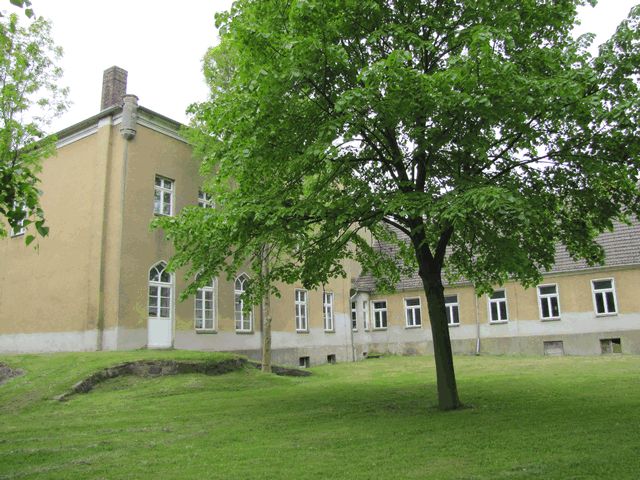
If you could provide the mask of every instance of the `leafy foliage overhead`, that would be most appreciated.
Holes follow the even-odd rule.
[[[37,233],[44,236],[49,232],[44,221],[44,214],[39,204],[38,175],[41,160],[55,152],[55,138],[47,135],[45,129],[53,118],[63,112],[67,105],[67,90],[58,85],[63,72],[55,64],[62,54],[61,49],[55,46],[51,37],[51,26],[44,18],[35,18],[25,26],[21,25],[19,18],[16,14],[0,17],[0,218],[5,217],[10,227],[15,230],[33,224]],[[8,235],[5,223],[0,221],[0,237]],[[34,240],[35,236],[30,232],[25,238],[27,244]],[[23,6],[29,6],[31,2],[25,1]]]
[[[407,234],[412,242],[402,252],[406,265],[418,264],[422,278],[466,276],[482,293],[511,277],[529,286],[540,280],[540,272],[552,265],[556,242],[564,243],[572,255],[596,263],[603,260],[603,251],[594,240],[598,233],[638,212],[639,125],[640,9],[636,7],[594,58],[588,51],[593,35],[572,38],[577,6],[584,1],[490,0],[463,2],[451,0],[259,0],[240,0],[216,19],[222,41],[206,55],[204,71],[211,88],[210,100],[192,107],[193,127],[190,133],[218,208],[214,210],[186,209],[178,218],[159,221],[178,248],[172,266],[189,265],[204,277],[235,271],[264,244],[276,251],[272,278],[285,281],[301,280],[311,287],[345,271],[340,259],[355,258],[380,277],[380,288],[391,286],[400,272],[371,246],[370,235],[390,242],[389,225]]]

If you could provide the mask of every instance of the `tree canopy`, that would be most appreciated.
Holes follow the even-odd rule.
[[[636,7],[594,57],[587,50],[594,36],[571,37],[581,0],[488,0],[472,2],[449,0],[240,0],[217,18],[221,41],[205,57],[204,72],[211,89],[210,100],[194,106],[191,136],[203,161],[202,171],[219,207],[213,211],[186,209],[180,216],[160,222],[178,249],[173,266],[188,266],[205,277],[231,271],[254,257],[260,244],[282,251],[270,273],[273,279],[316,286],[341,273],[344,258],[354,258],[379,277],[379,288],[392,287],[402,265],[418,269],[427,297],[436,359],[440,407],[459,407],[443,298],[443,279],[467,278],[481,294],[510,278],[530,287],[553,264],[556,243],[564,244],[572,256],[594,263],[603,261],[603,249],[594,241],[600,232],[638,212],[639,123],[640,9]],[[405,233],[411,242],[402,244],[400,265],[372,247],[369,236],[391,242],[395,238],[390,227]]]
[[[44,214],[39,204],[38,175],[41,160],[55,152],[55,137],[47,135],[45,130],[52,118],[65,111],[67,91],[58,84],[63,72],[55,65],[61,54],[61,49],[55,46],[51,37],[50,23],[41,17],[33,19],[23,26],[17,14],[0,16],[0,218],[5,217],[11,230],[18,231],[33,223],[35,230],[24,237],[29,244],[35,237],[32,233],[46,235],[48,231],[44,221]],[[4,222],[0,222],[0,237],[7,236],[7,230]],[[24,1],[19,3],[30,11],[30,2]]]

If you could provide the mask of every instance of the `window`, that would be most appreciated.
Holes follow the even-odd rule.
[[[417,327],[421,326],[421,313],[420,298],[409,298],[408,299],[404,299],[406,323],[406,327]]]
[[[17,223],[17,230],[12,227],[10,234],[13,237],[20,236],[26,233],[26,229],[24,223],[29,213],[26,205],[22,205],[22,208],[19,208],[17,203],[14,201],[14,209],[18,210],[18,209],[22,211],[23,215],[21,219]]]
[[[459,315],[459,307],[457,295],[452,295],[444,297],[447,320],[449,326],[456,326],[460,324]]]
[[[357,331],[357,304],[354,300],[351,303],[351,318],[352,330]]]
[[[325,292],[323,294],[323,307],[324,329],[326,331],[334,331],[334,326],[333,303],[333,293]]]
[[[543,341],[543,347],[544,355],[551,356],[560,356],[564,355],[563,341]]]
[[[195,330],[202,330],[213,331],[215,328],[215,311],[214,298],[215,284],[213,280],[211,283],[198,289],[195,298]]]
[[[166,270],[166,263],[160,262],[152,267],[149,273],[148,298],[148,314],[149,318],[170,318],[171,314],[171,276]]]
[[[369,330],[369,326],[368,307],[368,301],[363,301],[362,303],[363,323],[363,329],[365,330]]]
[[[235,328],[237,332],[248,332],[252,331],[252,311],[246,308],[244,301],[242,297],[248,285],[249,277],[243,273],[235,279],[234,286],[234,292]]]
[[[212,197],[208,193],[204,192],[201,190],[199,190],[198,195],[198,205],[199,207],[208,208],[212,208],[214,207],[214,203]]]
[[[490,323],[507,322],[508,320],[508,312],[507,307],[506,292],[503,290],[498,290],[493,292],[489,299],[489,315]]]
[[[309,368],[310,366],[310,357],[306,356],[304,357],[299,357],[299,367],[304,368]]]
[[[601,280],[593,280],[592,285],[593,297],[596,315],[612,315],[617,313],[615,293],[615,289],[613,279],[603,279]]]
[[[538,286],[538,296],[540,312],[540,319],[545,320],[560,319],[560,312],[559,299],[557,285],[553,284],[551,285],[542,285]]]
[[[330,354],[328,355],[327,356],[327,363],[330,364],[336,364],[336,355],[334,354]]]
[[[301,331],[308,331],[307,306],[307,290],[295,289],[295,312],[296,330],[300,332]]]
[[[374,301],[373,304],[374,329],[387,329],[387,305],[386,301]]]
[[[173,203],[174,181],[157,175],[155,176],[154,199],[154,214],[159,215],[169,216],[173,215]]]
[[[621,338],[611,338],[607,339],[600,339],[601,350],[602,354],[622,353],[621,342]]]

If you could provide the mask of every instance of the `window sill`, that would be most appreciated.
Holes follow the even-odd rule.
[[[195,329],[195,333],[198,334],[216,334],[218,333],[217,330],[201,329]]]
[[[506,324],[510,321],[508,320],[501,320],[497,321],[490,321],[489,324],[491,325],[495,325]]]
[[[405,329],[418,329],[422,328],[422,325],[407,325],[406,324]]]
[[[240,330],[236,330],[235,332],[236,334],[245,335],[250,335],[254,334],[254,332],[253,330],[249,331]]]
[[[310,333],[308,329],[306,330],[296,330],[296,333],[301,334],[308,334]]]
[[[458,323],[454,324],[448,324],[448,327],[458,327],[461,325]]]
[[[540,321],[545,322],[549,322],[560,321],[561,319],[561,317],[551,317],[547,318],[541,318]]]
[[[375,328],[373,329],[374,333],[376,331],[386,331],[388,327],[380,327],[379,328]]]
[[[596,317],[609,317],[618,316],[618,314],[617,312],[613,312],[611,313],[602,313],[600,314],[596,313]]]
[[[154,216],[159,217],[172,217],[175,215],[171,214],[166,214],[154,212]]]
[[[331,334],[335,334],[335,329],[326,330],[325,328],[324,333]]]

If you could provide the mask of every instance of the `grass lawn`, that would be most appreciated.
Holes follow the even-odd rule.
[[[640,479],[640,356],[532,358],[510,357],[456,357],[460,398],[473,408],[446,413],[435,409],[434,361],[432,357],[393,357],[312,368],[314,376],[299,378],[271,376],[249,369],[215,377],[194,374],[157,378],[124,377],[108,381],[87,394],[75,396],[63,404],[50,399],[97,369],[124,361],[142,358],[227,358],[220,354],[140,351],[134,352],[7,356],[0,359],[27,372],[0,386],[0,478],[75,479],[221,479],[526,479]]]

